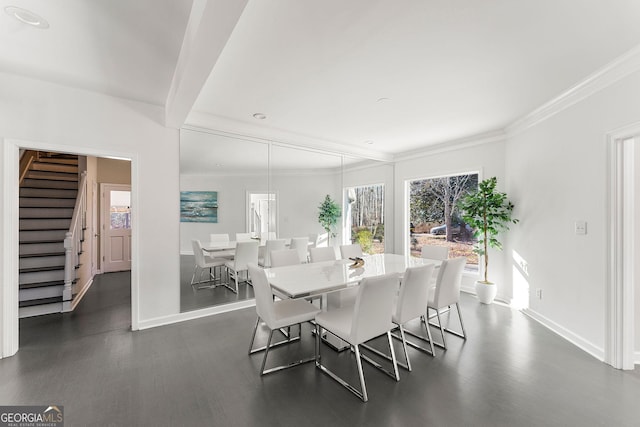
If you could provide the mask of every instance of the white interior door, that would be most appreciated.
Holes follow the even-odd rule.
[[[131,269],[131,223],[130,186],[126,185],[110,184],[101,184],[101,214],[102,270],[104,272],[126,271]]]

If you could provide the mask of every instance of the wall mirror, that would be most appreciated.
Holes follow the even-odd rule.
[[[226,287],[208,283],[208,271],[194,273],[196,263],[192,240],[197,240],[205,247],[209,244],[212,234],[228,235],[231,242],[241,238],[256,239],[276,236],[284,239],[316,235],[320,245],[326,245],[326,235],[317,221],[318,207],[327,194],[339,203],[342,196],[342,171],[344,160],[341,155],[251,139],[223,133],[197,129],[182,129],[180,145],[180,184],[181,196],[180,249],[181,279],[180,284],[181,312],[189,311],[253,298],[252,287],[240,282],[237,294]],[[191,215],[203,215],[192,221]],[[204,205],[203,210],[198,210],[198,203]],[[338,226],[338,240],[342,230]],[[204,283],[191,285],[192,281]],[[216,270],[215,278],[220,279]]]

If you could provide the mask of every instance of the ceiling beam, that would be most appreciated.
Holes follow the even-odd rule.
[[[249,0],[194,0],[188,23],[186,28],[182,46],[165,105],[165,126],[173,128],[181,127],[190,111],[234,29],[246,5]]]

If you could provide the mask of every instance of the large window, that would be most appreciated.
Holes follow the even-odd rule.
[[[420,257],[422,246],[427,245],[445,246],[449,248],[449,258],[463,256],[467,257],[467,269],[478,271],[478,257],[473,251],[474,238],[472,229],[464,223],[457,207],[457,201],[470,191],[476,189],[478,184],[478,173],[473,173],[457,175],[445,176],[408,181],[409,201],[409,217],[410,221],[409,234],[410,251],[413,256]]]
[[[348,234],[347,241],[360,244],[364,252],[369,254],[384,253],[384,184],[353,187],[345,189],[345,209],[346,229]]]

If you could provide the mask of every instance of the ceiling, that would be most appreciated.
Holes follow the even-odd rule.
[[[169,125],[191,124],[261,138],[389,159],[398,154],[434,144],[501,130],[640,44],[640,2],[636,0],[527,0],[364,0],[308,2],[296,0],[91,0],[0,0],[3,11],[6,5],[22,6],[48,19],[51,28],[44,30],[26,26],[4,12],[0,13],[0,72],[19,74],[165,107]],[[265,113],[266,119],[254,119],[253,113]]]

